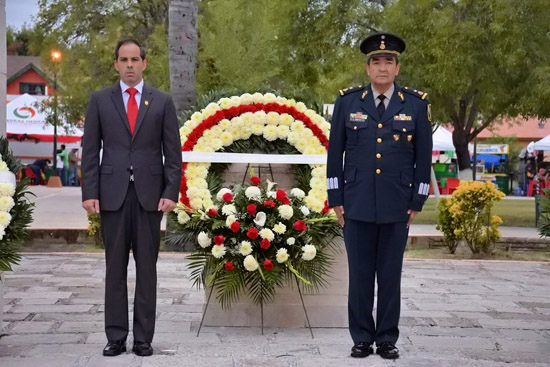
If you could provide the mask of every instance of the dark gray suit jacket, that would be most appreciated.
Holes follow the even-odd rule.
[[[161,197],[177,202],[181,178],[181,144],[175,108],[171,96],[144,83],[134,134],[131,133],[119,83],[111,87],[92,93],[86,116],[83,141],[82,164],[82,200],[99,199],[100,210],[117,211],[125,199],[130,180],[130,168],[133,168],[135,189],[141,206],[148,211],[156,211]],[[100,165],[100,151],[103,147],[102,159]]]

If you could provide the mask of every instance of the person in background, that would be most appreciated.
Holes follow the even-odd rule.
[[[59,174],[63,186],[67,186],[68,184],[68,180],[69,158],[69,153],[64,144],[62,144],[61,147],[60,151],[57,155],[62,158],[62,166],[61,170]]]
[[[69,154],[69,172],[68,185],[71,186],[79,186],[78,164],[79,159],[78,154],[78,148],[73,148]]]
[[[46,170],[51,162],[49,159],[38,159],[28,166],[36,176],[37,177],[36,184],[36,185],[40,184],[42,175]]]

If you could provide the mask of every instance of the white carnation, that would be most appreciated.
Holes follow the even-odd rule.
[[[301,206],[300,209],[302,213],[304,216],[308,216],[310,214],[310,210],[305,206]]]
[[[217,245],[213,246],[211,252],[214,257],[220,259],[218,258],[222,258],[226,253],[226,248],[223,244],[221,245]]]
[[[302,190],[298,188],[294,188],[290,191],[290,195],[298,199],[303,199],[305,196],[305,192]]]
[[[224,205],[222,208],[222,213],[225,215],[232,215],[237,214],[237,211],[235,205],[231,204],[227,204],[229,205]]]
[[[303,254],[302,255],[302,259],[306,261],[309,261],[315,258],[317,252],[315,246],[311,245],[306,245],[302,247]]]
[[[273,227],[273,231],[278,234],[284,234],[286,230],[286,226],[282,223],[280,222]]]
[[[7,227],[10,222],[12,218],[10,214],[6,212],[0,211],[0,226]]]
[[[245,269],[252,272],[258,269],[258,264],[256,260],[252,255],[247,255],[249,256],[246,256],[243,262]]]
[[[295,240],[296,241],[294,237],[289,237],[291,238],[288,238],[286,242],[287,242],[287,244],[291,246],[295,244]]]
[[[245,256],[249,255],[252,251],[252,246],[250,242],[248,241],[242,241],[239,247],[239,253],[244,256]]]
[[[183,224],[187,223],[190,219],[190,217],[185,210],[180,210],[177,215],[177,219],[178,223]]]
[[[280,217],[287,220],[293,217],[293,208],[289,205],[283,205],[278,208],[278,209]]]
[[[8,212],[12,209],[15,204],[13,198],[9,196],[3,196],[1,197],[0,198],[0,211],[4,211]]]
[[[2,182],[4,183],[0,183],[0,196],[8,196],[12,197],[15,193],[15,185],[11,184],[12,183]]]
[[[245,191],[245,196],[249,199],[253,200],[257,200],[261,199],[261,191],[258,187],[254,186],[249,186]]]
[[[199,245],[203,248],[205,248],[211,245],[212,244],[212,240],[208,235],[208,234],[203,231],[201,231],[198,236],[198,241]]]
[[[286,248],[280,248],[277,252],[276,257],[276,261],[279,263],[283,263],[287,261],[289,257],[288,252]]]
[[[275,237],[274,233],[269,229],[267,228],[265,228],[261,230],[260,229],[259,234],[262,239],[266,239],[266,237],[269,241],[273,241],[273,240]]]

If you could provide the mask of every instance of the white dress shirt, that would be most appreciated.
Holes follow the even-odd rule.
[[[126,111],[127,113],[127,108],[130,95],[125,91],[130,87],[123,82],[124,81],[120,80],[120,86],[121,88],[124,105]],[[142,93],[144,83],[143,79],[133,88],[137,89],[138,93],[136,93],[135,97],[137,104],[139,110]]]
[[[383,102],[385,105],[385,109],[387,109],[391,98],[394,92],[395,88],[393,82],[391,86],[385,93],[382,94],[386,97],[385,98]],[[375,106],[377,107],[379,103],[379,101],[378,96],[382,93],[380,93],[373,87],[372,87],[374,102],[375,100]]]

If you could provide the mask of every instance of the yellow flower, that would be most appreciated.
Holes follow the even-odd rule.
[[[276,112],[269,112],[267,115],[266,121],[268,125],[275,125],[275,126],[279,124],[279,117],[280,115]]]
[[[496,226],[500,225],[503,221],[499,216],[495,215],[494,214],[491,218],[491,224],[495,226]]]
[[[277,127],[272,125],[269,125],[265,127],[263,134],[264,138],[269,141],[273,141],[277,139],[278,134]]]
[[[277,129],[277,134],[280,140],[281,139],[286,139],[288,136],[290,131],[288,127],[289,126],[278,126]]]
[[[232,144],[233,142],[233,137],[231,133],[226,131],[221,134],[221,140],[224,146],[228,146]]]

